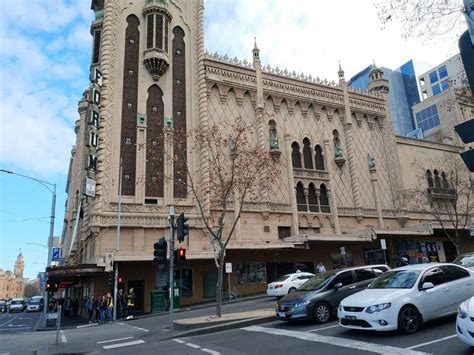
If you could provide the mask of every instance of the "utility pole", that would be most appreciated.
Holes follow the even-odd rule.
[[[169,269],[170,273],[169,280],[170,278],[169,291],[169,300],[170,304],[169,311],[169,329],[171,334],[174,329],[173,312],[174,314],[174,298],[173,300],[174,294],[174,206],[170,204],[169,208],[169,212],[170,234],[170,246]]]

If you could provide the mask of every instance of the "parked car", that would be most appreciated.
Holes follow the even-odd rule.
[[[372,282],[367,289],[342,300],[338,308],[338,317],[341,326],[346,328],[382,331],[398,330],[405,334],[414,333],[419,330],[424,322],[456,313],[459,304],[466,299],[474,294],[474,273],[466,268],[453,264],[417,264],[396,268],[382,275]]]
[[[470,346],[474,347],[474,296],[473,296],[462,303],[461,304],[458,309],[458,315],[456,321],[456,325],[457,335],[459,339]]]
[[[472,270],[474,270],[474,253],[467,253],[461,255],[452,262],[455,264],[460,265],[468,268]]]
[[[4,313],[7,312],[7,301],[5,300],[0,300],[0,313]]]
[[[40,312],[42,309],[42,305],[40,301],[41,300],[33,300],[29,302],[26,308],[26,312]]]
[[[26,306],[25,304],[25,300],[22,298],[13,298],[10,304],[9,311],[10,313],[17,312],[23,312]]]
[[[267,284],[267,295],[271,297],[281,297],[290,293],[294,292],[303,284],[309,279],[315,275],[307,272],[295,272],[297,273],[288,274],[283,276],[271,283]]]
[[[378,276],[390,268],[385,265],[372,265],[368,266],[353,267],[344,269],[319,273],[314,276],[301,286],[294,292],[289,294],[278,301],[276,307],[276,315],[279,320],[294,320],[309,319],[321,324],[329,321],[332,315],[336,314],[339,303],[344,298],[366,288],[368,284]]]

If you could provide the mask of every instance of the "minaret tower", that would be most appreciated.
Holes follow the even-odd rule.
[[[372,68],[369,73],[369,77],[371,80],[368,85],[368,88],[369,92],[376,93],[388,94],[389,90],[389,85],[388,80],[383,77],[384,74],[381,68],[377,67],[374,61]]]
[[[14,265],[14,275],[19,279],[23,279],[24,265],[24,259],[22,254],[20,249],[20,251],[19,255],[18,255]]]

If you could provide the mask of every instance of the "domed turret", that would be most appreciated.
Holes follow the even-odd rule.
[[[370,71],[369,70],[369,75],[370,81],[368,85],[368,88],[369,92],[375,93],[379,93],[388,94],[389,90],[389,87],[388,80],[384,78],[384,74],[383,70],[375,65],[375,60],[374,62]]]

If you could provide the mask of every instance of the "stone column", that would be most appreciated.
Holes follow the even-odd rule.
[[[373,195],[377,211],[379,228],[384,228],[384,224],[382,210],[380,202],[380,198],[377,183],[378,178],[376,168],[371,168],[373,169],[370,169],[371,180],[373,191]]]
[[[332,193],[330,188],[329,188],[326,190],[329,203],[333,217],[334,226],[336,234],[340,234],[340,227],[338,217],[336,204],[333,198]],[[334,212],[334,208],[336,212],[335,214]]]
[[[335,230],[336,234],[341,234],[339,221],[338,214],[337,204],[335,200],[335,196],[333,197],[331,193],[331,198],[329,198],[330,190],[332,190],[333,182],[333,166],[331,161],[327,158],[331,156],[330,151],[330,142],[329,137],[324,126],[323,128],[323,140],[324,150],[323,155],[324,159],[328,172],[329,179],[329,183],[328,196],[335,226]],[[318,206],[319,204],[319,195],[318,197]],[[334,154],[331,155],[334,156]]]
[[[287,125],[287,116],[284,119],[284,130],[285,152],[287,159],[286,163],[287,167],[288,184],[289,188],[288,189],[289,195],[288,197],[291,202],[292,222],[292,236],[299,236],[298,215],[295,186],[294,180],[293,169],[291,154],[291,137],[286,127]]]

